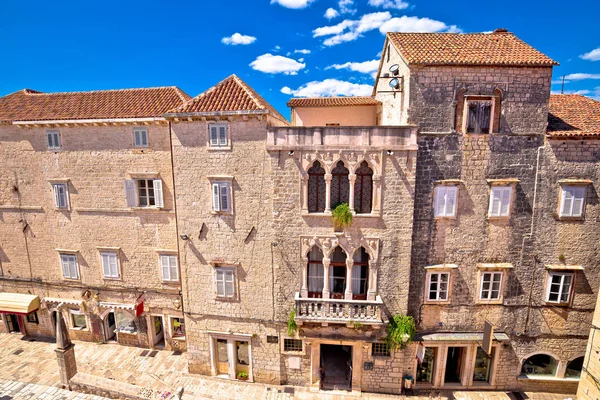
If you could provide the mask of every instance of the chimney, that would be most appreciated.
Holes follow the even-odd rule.
[[[493,33],[497,34],[502,33],[508,33],[508,32],[507,28],[498,28],[494,30]]]

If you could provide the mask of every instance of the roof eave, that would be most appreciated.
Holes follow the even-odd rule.
[[[252,115],[264,115],[273,114],[266,110],[241,110],[237,111],[219,111],[197,112],[169,112],[163,115],[163,117],[169,119],[176,118],[199,117],[231,116]]]

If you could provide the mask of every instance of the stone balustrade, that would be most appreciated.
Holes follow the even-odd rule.
[[[359,322],[363,324],[376,325],[383,324],[381,313],[383,302],[380,296],[376,296],[376,300],[355,300],[335,299],[313,298],[301,298],[300,293],[296,293],[296,321],[301,322],[340,323]]]

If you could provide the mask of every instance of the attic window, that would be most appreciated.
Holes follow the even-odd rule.
[[[491,132],[492,100],[468,100],[466,110],[467,128],[466,133],[483,134],[487,134]]]

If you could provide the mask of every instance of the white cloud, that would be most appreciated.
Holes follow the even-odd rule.
[[[378,70],[379,64],[379,59],[373,59],[375,60],[360,62],[348,62],[341,64],[333,64],[325,69],[334,69],[338,70],[345,69],[366,74],[372,74]]]
[[[335,25],[316,28],[313,32],[313,37],[331,36],[322,43],[326,46],[331,46],[357,39],[361,34],[378,28],[387,21],[391,19],[391,15],[389,11],[365,14],[358,20],[345,20]]]
[[[331,26],[320,27],[313,30],[313,37],[317,37],[330,35],[339,34],[347,28],[353,26],[356,21],[349,20],[345,20],[335,25]]]
[[[292,9],[300,9],[305,8],[313,2],[316,0],[271,0],[271,4],[275,4],[273,3],[279,4],[284,7]]]
[[[354,0],[339,0],[338,5],[342,14],[354,14],[358,11],[357,10],[352,8],[354,4]]]
[[[592,93],[590,90],[584,89],[582,90],[566,90],[565,89],[564,94],[571,94],[586,95]],[[561,94],[561,91],[559,90],[557,91],[551,91],[552,94]]]
[[[300,58],[299,57],[298,62],[303,63],[304,62],[304,58]]]
[[[594,61],[600,61],[600,48],[597,48],[587,53],[580,55],[579,57],[585,60]]]
[[[382,7],[385,9],[406,9],[409,5],[410,4],[402,0],[369,0],[368,4],[375,7]]]
[[[299,70],[305,68],[306,64],[297,61],[293,59],[278,55],[274,55],[267,53],[256,58],[250,65],[253,69],[261,72],[273,74],[282,73],[288,75],[296,75]]]
[[[554,85],[558,84],[562,84],[563,82],[563,80],[561,79],[555,79],[557,80],[553,80],[550,82]],[[566,84],[570,82],[571,81],[569,81],[565,79],[564,83]]]
[[[320,97],[343,96],[369,96],[372,92],[372,86],[367,84],[360,84],[334,79],[326,79],[322,81],[313,81],[305,84],[294,90],[286,86],[281,89],[282,93],[299,97]]]
[[[390,19],[384,23],[379,28],[380,32],[384,34],[388,32],[407,32],[411,33],[422,32],[443,32],[441,31],[456,33],[463,32],[455,25],[449,26],[443,22],[424,17],[425,18],[403,16]]]
[[[311,50],[305,49],[298,49],[294,50],[294,53],[306,54],[310,54],[311,52]]]
[[[330,20],[338,16],[339,16],[339,12],[336,10],[332,8],[328,8],[325,13],[324,16],[326,18],[329,20]]]
[[[565,76],[565,79],[570,80],[577,80],[596,79],[600,79],[600,74],[579,73],[575,73],[573,74],[569,74]]]
[[[256,41],[256,37],[241,34],[236,32],[232,35],[229,37],[225,37],[221,39],[222,43],[229,45],[248,45]]]

